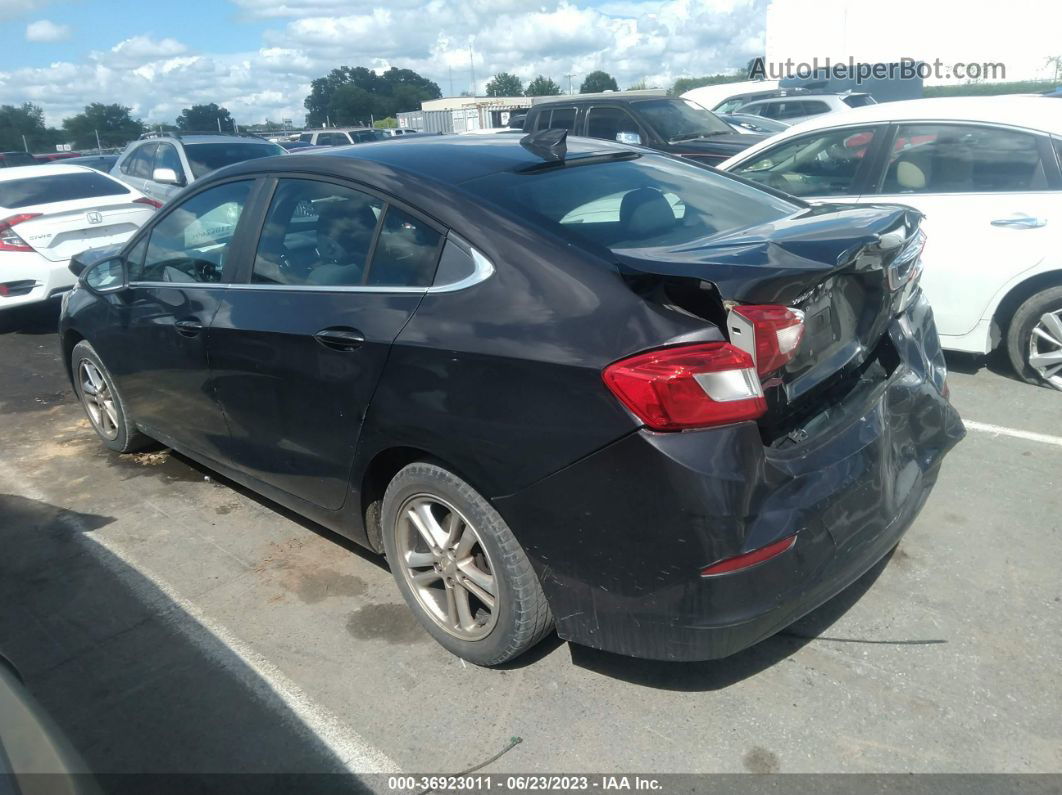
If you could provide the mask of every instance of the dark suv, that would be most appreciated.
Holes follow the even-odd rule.
[[[718,117],[698,104],[686,99],[633,92],[629,94],[608,92],[601,94],[558,97],[532,106],[522,128],[531,133],[547,129],[566,129],[571,134],[641,145],[667,153],[691,158],[713,166],[768,136],[739,133]]]

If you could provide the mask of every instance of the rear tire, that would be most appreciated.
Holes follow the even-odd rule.
[[[153,441],[138,431],[127,413],[124,402],[111,375],[89,342],[81,341],[73,349],[71,356],[71,369],[74,379],[75,391],[95,431],[105,446],[114,451],[121,453],[134,452],[153,445]]]
[[[1062,358],[1055,364],[1052,360],[1062,356],[1062,286],[1047,289],[1034,295],[1021,304],[1013,316],[1007,333],[1006,348],[1011,364],[1017,374],[1028,383],[1051,387],[1062,390]]]
[[[383,541],[391,570],[406,602],[424,628],[446,649],[469,662],[484,666],[498,665],[516,658],[543,639],[554,622],[540,584],[527,557],[503,519],[486,500],[464,481],[439,465],[419,461],[402,468],[389,484],[383,499],[381,517]]]

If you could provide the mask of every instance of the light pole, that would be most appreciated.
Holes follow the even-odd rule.
[[[568,79],[569,83],[569,95],[573,95],[573,86],[572,79],[575,75],[575,73],[570,73],[565,75]]]
[[[99,131],[94,129],[94,131],[97,143],[97,148],[98,154],[102,155],[102,149],[98,132]]]

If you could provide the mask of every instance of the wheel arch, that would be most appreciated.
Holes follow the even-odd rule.
[[[489,501],[489,497],[458,468],[449,463],[446,459],[420,447],[412,446],[393,446],[378,451],[371,459],[360,476],[360,508],[364,523],[366,538],[371,550],[382,554],[384,550],[380,520],[380,511],[384,494],[391,481],[399,471],[409,464],[420,461],[433,463],[446,469],[463,480]]]
[[[66,373],[72,387],[74,384],[74,377],[71,358],[74,347],[80,342],[86,339],[81,333],[74,329],[67,328],[62,332],[61,341],[61,348],[63,355],[63,362]]]
[[[1011,319],[1021,304],[1036,294],[1050,288],[1062,286],[1062,268],[1038,273],[1011,286],[995,306],[992,312],[991,348],[994,349],[1005,342]]]

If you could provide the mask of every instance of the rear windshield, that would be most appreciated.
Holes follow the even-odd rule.
[[[464,183],[471,191],[549,230],[575,236],[593,244],[605,246],[613,251],[690,243],[725,232],[774,220],[794,213],[802,206],[730,177],[675,159],[643,155],[629,160],[586,163],[578,166],[558,167],[533,173],[499,172]]]
[[[0,206],[7,208],[20,208],[34,205],[97,197],[128,194],[130,191],[120,183],[95,171],[88,171],[81,173],[44,175],[0,182]]]
[[[272,143],[250,143],[234,142],[232,143],[206,143],[186,144],[185,151],[195,178],[200,178],[215,170],[231,164],[253,159],[284,154],[284,148]]]

